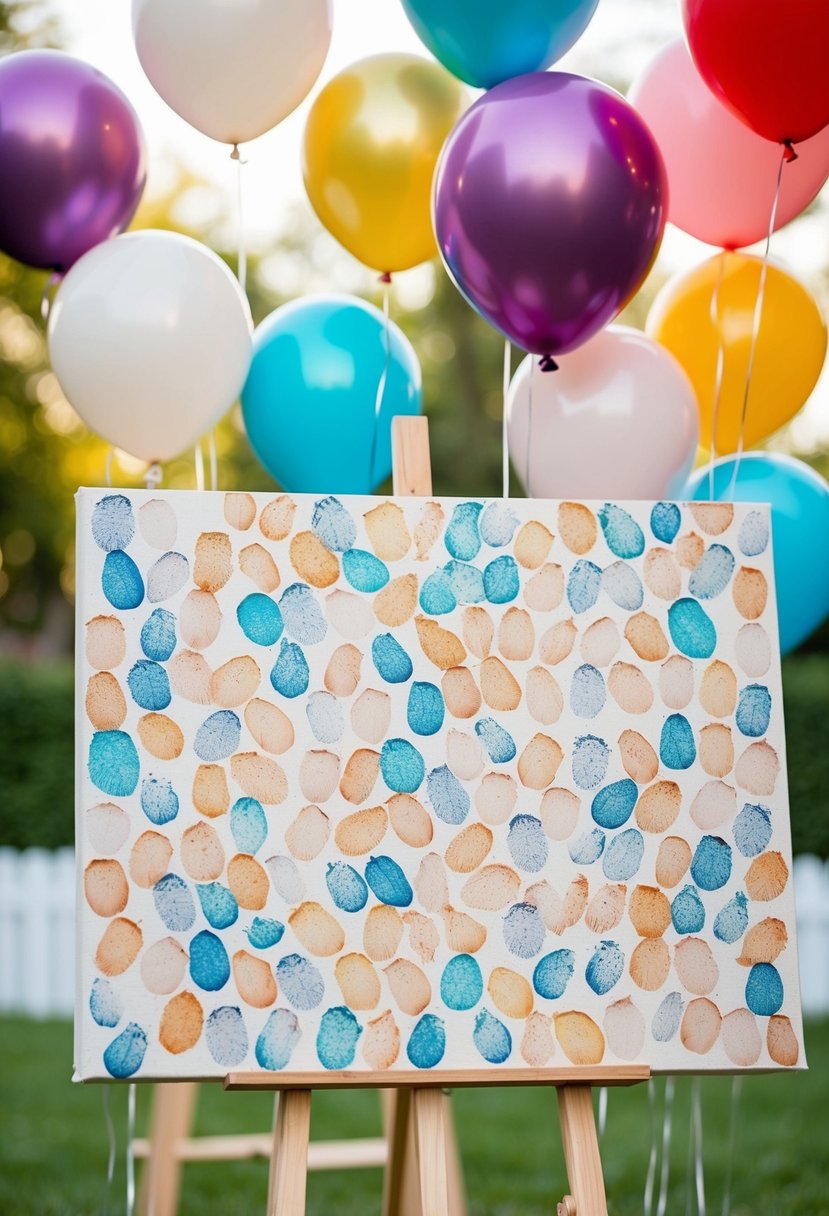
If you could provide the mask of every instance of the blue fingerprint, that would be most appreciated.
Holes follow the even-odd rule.
[[[335,743],[341,738],[345,728],[345,724],[340,700],[328,691],[319,691],[310,695],[305,706],[307,718],[316,739],[325,744]]]
[[[675,770],[683,770],[689,768],[696,760],[696,746],[692,729],[686,717],[682,714],[674,713],[667,718],[662,727],[660,741],[660,759],[666,767]]]
[[[407,907],[412,903],[413,891],[401,867],[391,858],[384,855],[371,857],[365,868],[365,879],[377,899],[382,903],[397,907]]]
[[[675,1036],[678,1031],[684,1007],[684,1002],[680,992],[671,992],[665,996],[656,1011],[652,1020],[651,1033],[656,1042],[668,1042]]]
[[[530,814],[518,814],[510,820],[507,841],[513,860],[518,868],[530,872],[536,872],[542,869],[547,861],[549,850],[547,840],[540,820]]]
[[[254,855],[266,840],[268,832],[267,818],[260,802],[252,797],[242,797],[235,802],[230,811],[230,825],[237,852]]]
[[[604,740],[591,734],[575,738],[572,750],[572,767],[574,783],[581,789],[593,789],[602,783],[606,775],[610,757],[610,750]]]
[[[228,1068],[236,1067],[243,1062],[248,1050],[248,1036],[243,1016],[239,1007],[231,1006],[222,1006],[213,1010],[205,1022],[204,1035],[209,1052],[215,1062],[221,1066]]]
[[[780,975],[776,967],[766,962],[753,964],[750,969],[745,988],[745,1002],[750,1011],[759,1016],[771,1016],[777,1013],[783,1004],[784,988]]]
[[[744,934],[748,926],[747,896],[742,892],[738,891],[730,901],[720,910],[715,919],[713,929],[715,937],[728,944],[733,944]]]
[[[165,824],[176,818],[179,810],[179,799],[169,779],[150,776],[142,782],[140,798],[142,809],[149,820],[154,824],[158,826]]]
[[[293,953],[282,958],[276,966],[276,976],[281,991],[287,1000],[296,1008],[303,1011],[311,1010],[319,1005],[324,996],[324,982],[321,974],[315,965],[299,954]]]
[[[492,763],[497,764],[507,763],[515,757],[517,749],[512,736],[499,724],[493,718],[484,718],[475,723],[475,732],[488,754]]]
[[[424,1014],[415,1025],[407,1045],[407,1056],[411,1064],[415,1067],[423,1069],[435,1067],[442,1060],[446,1046],[446,1038],[444,1022],[434,1014]]]
[[[735,559],[730,549],[720,544],[712,544],[706,551],[689,577],[688,589],[691,595],[701,599],[712,599],[723,592],[731,579],[735,566]]]
[[[356,913],[366,906],[368,898],[368,888],[362,876],[351,866],[343,862],[338,861],[328,864],[326,876],[326,884],[333,901],[338,908],[349,913]]]
[[[596,717],[604,706],[606,699],[606,690],[604,678],[597,668],[589,664],[584,664],[577,668],[572,677],[570,689],[570,701],[572,712],[579,717],[590,719]]]
[[[307,690],[310,677],[309,668],[303,652],[298,644],[282,639],[279,653],[270,675],[270,682],[276,692],[288,699],[293,699],[304,694]]]
[[[196,917],[196,908],[190,891],[186,883],[179,875],[168,873],[153,886],[153,898],[157,914],[167,929],[172,932],[187,932],[194,924]]]
[[[122,550],[113,550],[107,554],[102,573],[102,590],[109,603],[119,611],[131,610],[138,607],[144,599],[144,584],[137,566],[130,556]]]
[[[440,987],[441,998],[447,1007],[456,1011],[465,1011],[471,1009],[480,1001],[483,991],[483,980],[479,964],[470,954],[459,954],[450,959],[442,973]]]
[[[329,496],[318,501],[315,505],[311,522],[312,530],[329,550],[343,552],[352,548],[356,539],[357,531],[355,522],[343,504],[335,496]]]
[[[636,611],[641,607],[644,599],[644,592],[641,579],[634,569],[624,561],[619,560],[606,567],[602,575],[602,586],[605,592],[616,605],[626,611]]]
[[[370,552],[360,549],[350,549],[343,554],[342,563],[344,575],[349,584],[356,590],[363,593],[373,593],[378,591],[389,582],[389,572],[386,564]]]
[[[92,534],[96,544],[105,551],[122,550],[127,548],[135,533],[135,523],[131,504],[128,498],[120,494],[106,496],[97,503],[92,513],[91,524]]]
[[[615,504],[605,503],[597,514],[609,549],[617,558],[636,558],[644,552],[645,540],[642,530],[638,524],[627,511]]]
[[[733,827],[734,838],[738,849],[743,856],[754,857],[760,854],[767,846],[773,834],[769,809],[759,804],[745,804],[735,819]]]
[[[196,892],[205,918],[212,928],[222,930],[235,923],[238,918],[238,904],[233,893],[219,882],[214,881],[206,884],[196,884]]]
[[[483,582],[486,599],[492,604],[502,604],[510,602],[516,598],[520,589],[520,581],[517,564],[512,556],[504,555],[489,562],[483,571]]]
[[[147,597],[150,602],[158,602],[167,599],[183,588],[189,577],[189,565],[187,559],[180,553],[171,551],[160,556],[150,569],[147,576]]]
[[[594,563],[585,559],[580,559],[574,563],[568,578],[566,592],[568,601],[574,613],[581,613],[590,609],[596,604],[601,587],[602,573],[600,568]]]
[[[732,849],[722,838],[711,835],[704,835],[697,845],[690,867],[691,877],[701,890],[711,891],[719,889],[726,884],[730,876],[732,867]]]
[[[269,646],[274,645],[283,632],[284,624],[281,612],[276,602],[269,596],[259,591],[248,595],[237,606],[236,613],[238,622],[245,636],[256,645]]]
[[[659,502],[654,505],[651,511],[650,522],[651,530],[656,538],[666,544],[671,544],[676,536],[681,525],[681,513],[679,508],[675,503],[667,502]]]
[[[630,818],[638,798],[638,787],[632,779],[626,778],[604,787],[594,796],[591,807],[592,816],[595,822],[604,828],[613,829],[620,827]]]
[[[301,645],[310,645],[318,643],[325,637],[327,630],[327,623],[316,599],[307,584],[298,582],[287,587],[280,598],[279,607],[286,634]]]
[[[606,839],[605,833],[599,828],[595,828],[569,841],[568,846],[568,852],[571,859],[576,865],[585,866],[595,863],[602,855],[605,849]]]
[[[414,681],[410,689],[407,710],[407,720],[412,732],[422,736],[428,736],[437,733],[443,724],[445,713],[444,699],[441,690],[433,683]]]
[[[255,1057],[261,1068],[272,1071],[282,1070],[286,1067],[301,1036],[297,1015],[283,1007],[271,1012],[255,1043]]]
[[[92,985],[89,1001],[90,1014],[95,1022],[101,1027],[114,1028],[120,1020],[123,1012],[121,1000],[116,991],[109,980],[101,977],[96,977]]]
[[[413,670],[412,662],[408,654],[394,636],[390,632],[376,636],[372,643],[372,658],[376,668],[382,679],[389,683],[402,683],[409,679]]]
[[[701,932],[705,922],[705,910],[696,888],[691,885],[686,885],[674,898],[671,904],[671,915],[674,928],[678,934],[695,934]]]
[[[542,998],[553,1000],[558,999],[563,995],[574,972],[575,954],[571,949],[559,949],[541,957],[533,972],[533,987]]]
[[[503,936],[507,948],[513,955],[525,959],[533,958],[542,949],[545,933],[545,928],[539,910],[535,905],[524,902],[515,904],[506,913],[503,923]]]
[[[135,1074],[143,1062],[148,1043],[147,1035],[143,1029],[134,1022],[130,1022],[124,1030],[108,1045],[103,1054],[103,1062],[109,1074],[117,1079],[124,1079]]]
[[[601,941],[595,948],[585,970],[585,979],[590,988],[598,995],[604,995],[617,983],[624,971],[624,955],[616,942],[610,941]]]
[[[470,800],[468,792],[447,765],[442,765],[430,771],[427,778],[427,790],[434,812],[443,822],[454,825],[464,822],[470,810]]]
[[[450,590],[459,604],[472,604],[481,602],[485,597],[483,574],[478,568],[468,563],[452,560],[445,565],[443,570],[449,580]]]
[[[401,738],[391,738],[383,743],[380,756],[380,768],[383,779],[388,788],[396,792],[413,793],[420,787],[425,775],[425,766],[422,755],[410,742]]]
[[[96,787],[111,796],[121,797],[131,795],[137,786],[140,769],[138,754],[132,738],[123,731],[99,731],[94,733],[90,742],[88,765],[90,779]]]
[[[283,923],[275,919],[255,916],[249,927],[245,931],[248,941],[254,948],[262,950],[267,949],[279,943],[284,935],[285,927]]]
[[[348,1068],[353,1062],[356,1052],[356,1048],[362,1029],[354,1014],[346,1006],[338,1006],[328,1009],[322,1016],[316,1042],[317,1055],[324,1068],[331,1070]]]
[[[501,1064],[509,1057],[512,1047],[512,1038],[505,1024],[484,1009],[476,1017],[473,1038],[475,1045],[483,1058],[488,1062],[494,1064]]]
[[[467,502],[456,505],[444,535],[444,543],[451,556],[459,560],[469,561],[479,553],[481,543],[478,526],[478,518],[482,509],[481,504],[476,502]]]
[[[689,598],[682,598],[675,601],[668,610],[668,625],[672,641],[679,651],[690,658],[709,658],[714,651],[717,639],[716,629],[711,619],[696,600]]]
[[[217,991],[225,985],[230,977],[230,965],[226,949],[220,938],[208,930],[202,930],[194,936],[190,943],[189,951],[190,955],[189,967],[191,978],[196,985],[206,991]]]
[[[234,712],[224,709],[211,714],[199,727],[196,733],[193,746],[196,754],[202,761],[210,763],[225,759],[235,752],[239,745],[241,734],[241,721]]]
[[[176,647],[176,616],[171,612],[162,608],[155,608],[145,622],[141,629],[140,640],[142,649],[147,658],[160,662],[168,661]]]
[[[637,873],[644,854],[644,839],[639,829],[629,828],[620,833],[612,839],[604,854],[602,868],[606,877],[613,881],[627,881]]]
[[[479,521],[479,529],[481,537],[486,544],[492,547],[502,547],[510,542],[519,522],[518,518],[508,504],[502,501],[494,501],[487,505],[480,516]]]
[[[738,538],[738,542],[741,552],[746,556],[756,556],[764,552],[768,544],[769,538],[769,523],[767,515],[757,510],[752,510],[747,513],[740,527]]]
[[[435,571],[425,579],[421,587],[419,598],[419,602],[423,611],[433,616],[441,615],[453,612],[458,605],[449,575],[442,568]]]
[[[767,687],[759,684],[752,684],[743,688],[740,693],[735,718],[736,724],[740,732],[747,737],[758,738],[765,734],[769,726],[771,707],[771,697]]]
[[[130,670],[127,677],[127,683],[134,701],[140,707],[149,711],[160,711],[169,706],[172,699],[167,671],[157,662],[143,659],[136,662]]]

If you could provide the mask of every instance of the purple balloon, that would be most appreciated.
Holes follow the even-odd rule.
[[[74,57],[52,50],[17,52],[0,63],[0,249],[20,261],[39,268],[65,271],[92,247],[124,230],[135,213],[146,179],[145,141],[136,115],[125,95],[101,72]]]
[[[443,262],[463,296],[495,327],[525,350],[548,357],[575,349],[610,322],[644,281],[659,248],[667,211],[667,180],[661,155],[645,123],[625,100],[609,87],[580,76],[556,72],[537,72],[507,80],[482,96],[461,118],[445,142],[434,180],[434,227]]]

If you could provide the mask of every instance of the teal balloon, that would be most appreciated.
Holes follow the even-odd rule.
[[[799,460],[782,454],[758,451],[745,454],[738,463],[736,482],[732,487],[736,459],[726,456],[715,463],[713,471],[713,495],[710,490],[708,466],[701,468],[690,477],[683,496],[687,499],[771,503],[772,537],[781,652],[785,654],[795,649],[829,616],[829,563],[826,559],[826,546],[829,535],[829,484],[812,468]]]
[[[478,88],[488,89],[509,78],[546,68],[555,62],[579,39],[595,12],[599,0],[403,0],[403,7],[418,36],[435,57],[455,76]]]
[[[258,326],[254,336],[252,361],[241,399],[245,425],[253,450],[268,472],[289,492],[369,493],[391,473],[391,421],[394,416],[419,414],[421,407],[421,371],[414,349],[399,328],[390,321],[388,367],[384,316],[375,306],[347,295],[308,296],[278,308]],[[376,401],[385,372],[379,418],[375,418]]]

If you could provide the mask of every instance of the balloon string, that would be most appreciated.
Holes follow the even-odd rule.
[[[370,449],[368,487],[371,492],[374,488],[375,465],[377,450],[379,426],[383,400],[390,366],[391,350],[390,315],[390,276],[381,276],[384,325],[384,362],[375,398],[374,419]]]
[[[700,1078],[696,1077],[692,1082],[692,1113],[694,1133],[694,1175],[698,1216],[706,1216],[706,1205],[704,1183],[703,1130]]]
[[[660,1185],[656,1216],[664,1216],[667,1208],[670,1162],[670,1150],[672,1131],[673,1108],[675,1093],[675,1080],[674,1076],[667,1076],[665,1084],[662,1141],[662,1156],[660,1174]]]
[[[658,1149],[656,1111],[656,1085],[654,1079],[649,1079],[647,1086],[650,1132],[651,1141],[649,1155],[643,1205],[643,1216],[652,1216]]]
[[[104,1084],[102,1092],[103,1108],[108,1147],[106,1183],[103,1204],[103,1210],[104,1216],[109,1216],[117,1150],[117,1143],[114,1125],[111,1112],[110,1101],[111,1084]]]
[[[600,1142],[604,1139],[607,1122],[608,1102],[608,1091],[607,1087],[600,1087],[598,1093],[598,1137]]]
[[[709,484],[709,499],[714,499],[714,468],[717,457],[717,436],[724,366],[725,346],[720,322],[719,299],[723,279],[726,260],[726,251],[722,250],[718,259],[718,272],[710,306],[710,318],[717,335],[717,355],[713,404],[708,476]]]
[[[527,497],[532,497],[530,485],[531,457],[533,422],[533,395],[535,364],[531,358],[528,393],[528,410],[527,437],[525,459],[525,489]]]
[[[730,1111],[729,1134],[725,1185],[721,1212],[721,1216],[730,1216],[733,1175],[733,1165],[736,1142],[736,1135],[739,1112],[739,1108],[742,1085],[742,1077],[735,1074],[732,1080]]]
[[[107,488],[112,488],[112,468],[115,449],[111,445],[108,449],[105,462],[105,480]]]
[[[238,228],[237,237],[238,242],[237,273],[238,280],[242,291],[246,293],[247,265],[247,256],[245,239],[244,216],[243,165],[247,163],[242,157],[238,145],[234,144],[231,153],[231,159],[236,161],[237,168],[236,179],[237,224]]]
[[[212,428],[208,434],[208,448],[211,486],[211,490],[218,490],[218,459],[215,432]]]
[[[41,299],[40,310],[42,320],[45,324],[48,320],[53,301],[53,289],[55,289],[62,279],[62,274],[58,272],[53,272],[48,275],[43,288]]]
[[[129,1083],[128,1093],[127,1147],[126,1152],[126,1216],[133,1216],[135,1199],[135,1166],[134,1147],[136,1088],[135,1083]]]
[[[197,491],[204,491],[205,487],[205,475],[203,455],[201,445],[201,441],[198,441],[194,448],[194,458],[196,487]]]
[[[504,347],[503,383],[502,438],[502,497],[506,499],[509,495],[510,470],[508,434],[509,428],[509,414],[508,403],[511,375],[511,344],[507,338]]]

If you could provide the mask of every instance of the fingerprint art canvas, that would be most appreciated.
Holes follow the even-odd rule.
[[[780,677],[768,509],[749,505],[484,501],[85,490],[78,495],[77,831],[80,878],[76,1075],[82,1079],[222,1076],[230,1070],[406,1070],[641,1063],[668,1072],[803,1067]]]

